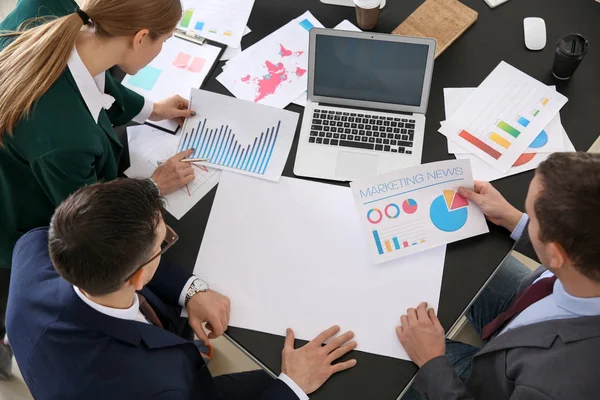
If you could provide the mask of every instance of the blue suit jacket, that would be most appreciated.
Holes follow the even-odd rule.
[[[50,260],[47,247],[47,228],[39,228],[28,233],[19,240],[14,250],[11,282],[7,313],[7,331],[15,356],[27,385],[36,399],[178,399],[223,400],[195,344],[164,329],[140,322],[117,319],[98,312],[87,305],[76,295],[72,286],[58,275]],[[148,286],[165,304],[177,305],[179,294],[190,275],[163,263]],[[273,385],[261,396],[261,400],[298,399],[281,380],[274,380]]]

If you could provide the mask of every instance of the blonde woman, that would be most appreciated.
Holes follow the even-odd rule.
[[[32,228],[47,225],[56,206],[78,188],[103,180],[116,179],[122,147],[113,128],[133,120],[137,122],[175,118],[183,119],[190,114],[187,100],[177,96],[153,104],[115,81],[106,70],[116,65],[129,74],[135,74],[159,54],[163,44],[171,35],[181,16],[180,0],[85,0],[80,10],[73,0],[19,0],[15,9],[0,25],[0,192],[0,267],[10,267],[12,250],[17,239]],[[178,161],[189,154],[184,152],[171,159],[155,171],[153,178],[163,195],[175,190],[193,180],[192,166]]]

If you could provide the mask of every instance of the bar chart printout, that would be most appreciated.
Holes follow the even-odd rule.
[[[177,151],[193,148],[194,152],[189,158],[208,158],[207,165],[212,167],[255,176],[274,181],[278,181],[290,151],[298,120],[297,114],[287,111],[205,91],[193,89],[190,107],[196,111],[196,116],[186,119]]]
[[[512,166],[556,116],[567,101],[566,97],[540,82],[502,61],[476,90],[442,126],[440,132],[470,152],[476,155],[501,172],[505,172]],[[538,145],[543,142],[543,134]]]

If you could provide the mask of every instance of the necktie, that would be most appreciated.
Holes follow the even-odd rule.
[[[538,301],[546,297],[552,293],[554,284],[556,280],[556,276],[544,278],[539,280],[521,292],[513,301],[507,310],[498,315],[495,319],[483,327],[482,332],[482,340],[489,340],[496,332],[500,331],[503,326],[511,319],[523,311],[528,307]]]
[[[143,316],[153,325],[158,327],[163,328],[163,326],[160,320],[155,312],[151,306],[147,301],[144,296],[138,293],[139,303],[139,309]]]

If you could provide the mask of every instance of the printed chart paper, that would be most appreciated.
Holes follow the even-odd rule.
[[[133,178],[149,178],[158,166],[158,162],[163,161],[175,154],[174,150],[179,140],[177,136],[169,134],[145,125],[127,127],[130,158],[130,167],[124,172],[126,176]],[[193,182],[172,193],[165,196],[168,212],[179,220],[219,182],[221,171],[203,166],[194,166],[195,177]]]
[[[244,51],[239,55],[227,63],[227,67],[217,78],[235,97],[246,100],[279,108],[285,107],[304,93],[307,89],[309,32],[312,27],[323,27],[312,15],[308,12],[302,16],[292,21]]]
[[[207,281],[213,289],[231,298],[230,326],[248,329],[284,336],[287,327],[292,327],[298,339],[309,340],[336,323],[343,331],[354,330],[360,351],[408,360],[407,356],[394,332],[401,315],[424,300],[437,311],[445,257],[445,246],[393,261],[383,266],[373,266],[370,261],[351,193],[349,188],[284,177],[278,184],[245,176],[223,172],[193,273]]]
[[[452,141],[448,140],[448,150],[450,154],[454,153],[457,159],[467,159],[471,161],[471,167],[474,180],[492,181],[523,172],[534,169],[553,152],[560,151],[575,151],[573,146],[560,122],[560,115],[557,115],[543,131],[534,140],[528,149],[517,160],[507,172],[501,172],[494,168],[474,154],[469,153],[463,148]],[[445,112],[447,117],[452,116],[475,90],[475,88],[444,88]]]
[[[227,46],[220,59],[220,61],[227,61],[232,59],[238,55],[241,54],[242,50],[241,46],[236,48],[229,46]],[[251,29],[247,26],[246,26],[244,31],[243,36],[245,36],[251,32]]]
[[[563,151],[567,150],[566,134],[562,126],[559,113],[550,122],[535,138],[524,153],[549,153]],[[447,118],[453,115],[462,105],[476,90],[476,88],[444,88],[445,113]],[[468,151],[452,140],[448,140],[448,154],[464,153],[468,153]],[[523,120],[520,121],[524,124],[529,124]],[[554,90],[556,86],[548,86]]]
[[[357,181],[350,184],[354,197],[357,211],[367,239],[368,251],[372,261],[377,264],[413,254],[452,242],[488,232],[486,220],[480,209],[458,194],[457,189],[461,187],[474,188],[469,160],[454,160],[433,163],[407,168],[375,177]]]
[[[202,90],[192,89],[190,108],[196,112],[195,117],[187,118],[182,130],[181,139],[177,147],[177,152],[192,148],[196,150],[189,158],[209,158],[207,165],[216,168],[253,176],[278,182],[288,157],[298,122],[298,114]]]
[[[444,135],[502,172],[506,172],[557,114],[567,101],[566,97],[503,61],[495,69],[457,111],[442,126],[439,131]]]
[[[247,23],[254,4],[254,0],[183,0],[184,14],[178,25],[178,29],[189,31],[204,38],[216,41],[227,45],[234,48],[239,48],[241,44],[241,40]]]

